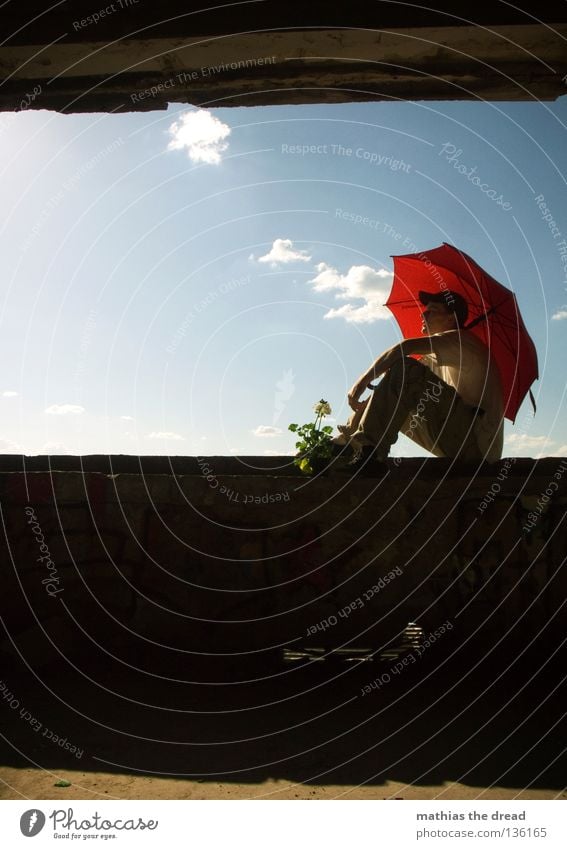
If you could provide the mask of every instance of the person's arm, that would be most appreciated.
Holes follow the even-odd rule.
[[[424,336],[404,340],[383,352],[370,367],[355,383],[348,394],[348,402],[351,409],[357,411],[365,407],[365,402],[360,402],[360,398],[370,383],[390,368],[400,358],[414,354],[432,354],[431,336]]]

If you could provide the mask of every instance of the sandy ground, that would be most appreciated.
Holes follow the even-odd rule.
[[[257,669],[185,669],[184,680],[177,665],[166,668],[160,658],[160,678],[147,677],[153,659],[144,657],[144,674],[110,665],[84,668],[77,675],[68,667],[43,670],[41,680],[16,666],[6,669],[3,678],[18,701],[18,710],[0,701],[4,743],[0,751],[0,799],[342,799],[567,799],[565,764],[559,757],[564,747],[564,657],[549,664],[540,649],[529,661],[490,657],[472,672],[476,657],[447,658],[432,654],[373,692],[364,695],[364,687],[384,672],[379,664],[361,664],[356,667],[315,665],[289,668],[275,665]],[[55,787],[60,778],[71,782],[69,787]]]
[[[166,799],[171,800],[260,800],[264,799],[333,800],[343,799],[374,800],[402,799],[407,800],[477,800],[567,799],[567,792],[548,789],[523,789],[500,787],[484,788],[472,787],[457,783],[449,783],[442,786],[415,787],[399,783],[387,782],[379,788],[328,785],[313,787],[302,784],[294,784],[281,780],[267,780],[260,784],[247,785],[240,783],[201,782],[93,772],[89,773],[65,770],[53,774],[34,769],[2,768],[0,774],[3,786],[0,792],[0,799],[67,800],[115,799],[142,800]],[[54,782],[63,778],[71,782],[71,787],[55,788]]]

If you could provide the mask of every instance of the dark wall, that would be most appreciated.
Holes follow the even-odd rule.
[[[466,639],[475,633],[488,641],[511,640],[523,645],[539,634],[552,645],[562,633],[567,586],[566,556],[567,461],[552,457],[541,461],[505,459],[475,472],[438,460],[390,462],[386,476],[350,479],[330,474],[313,478],[273,471],[290,458],[261,458],[275,468],[261,472],[254,458],[173,458],[116,457],[96,458],[26,458],[27,472],[5,470],[23,459],[2,457],[0,500],[3,523],[3,587],[1,615],[10,638],[4,641],[4,651],[12,650],[10,639],[35,663],[56,659],[56,648],[93,659],[98,645],[161,646],[201,653],[266,653],[309,646],[381,648],[398,638],[410,620],[430,631],[448,622]],[[79,462],[90,471],[56,471]],[[28,471],[31,466],[49,463],[52,471]]]

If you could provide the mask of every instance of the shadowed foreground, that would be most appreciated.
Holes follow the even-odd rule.
[[[42,727],[36,732],[19,711],[2,704],[3,733],[12,743],[1,748],[2,799],[155,798],[391,798],[420,799],[447,798],[565,798],[564,717],[564,656],[549,657],[553,647],[543,645],[516,661],[497,648],[484,659],[455,643],[464,636],[453,632],[440,647],[433,646],[400,669],[403,659],[358,664],[318,662],[303,667],[274,664],[215,664],[181,659],[165,668],[161,656],[143,658],[146,670],[159,663],[161,681],[110,661],[107,666],[88,670],[93,682],[65,665],[43,671],[44,685],[54,684],[60,699],[53,698],[29,675],[7,669],[7,681],[17,681],[17,699]],[[52,742],[53,732],[80,750],[80,755]],[[72,782],[69,788],[54,787],[60,777]],[[363,695],[378,678],[385,682]],[[131,656],[133,666],[141,659]]]

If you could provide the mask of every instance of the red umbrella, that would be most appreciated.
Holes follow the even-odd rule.
[[[445,243],[438,248],[412,254],[394,256],[394,276],[392,288],[386,304],[394,315],[405,339],[421,336],[421,316],[423,308],[419,301],[418,291],[437,292],[452,290],[465,297],[469,311],[466,327],[479,337],[488,347],[499,370],[504,394],[505,416],[513,422],[520,406],[531,385],[538,377],[538,366],[535,346],[526,329],[514,294],[492,277],[465,253],[449,244]]]

